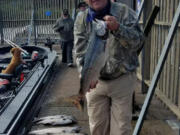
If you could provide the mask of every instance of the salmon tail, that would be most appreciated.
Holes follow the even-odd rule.
[[[74,95],[74,96],[69,97],[64,100],[67,102],[69,102],[75,105],[80,111],[84,111],[84,100],[82,96],[78,95]]]

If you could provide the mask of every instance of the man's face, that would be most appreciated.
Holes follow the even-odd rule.
[[[106,5],[108,1],[109,0],[85,0],[86,3],[92,8],[97,11],[103,9]]]

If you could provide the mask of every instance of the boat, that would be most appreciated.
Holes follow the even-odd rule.
[[[27,45],[29,46],[24,46],[21,48],[27,51],[29,55],[22,55],[22,57],[25,62],[25,64],[21,64],[13,73],[14,74],[4,74],[0,73],[0,79],[4,79],[9,81],[9,84],[1,91],[0,92],[0,124],[1,122],[0,130],[0,134],[6,135],[17,134],[18,130],[25,122],[25,118],[30,116],[29,115],[34,115],[35,110],[37,110],[37,104],[40,98],[40,96],[44,92],[42,89],[48,82],[48,78],[50,78],[50,75],[56,63],[56,61],[57,55],[55,51],[49,49],[49,48],[41,46],[31,46]],[[7,46],[5,47],[1,47],[0,50],[0,71],[5,68],[6,68],[10,61],[12,56],[11,56],[10,52],[11,46]],[[32,59],[32,56],[34,52],[38,53],[38,57],[36,59]]]

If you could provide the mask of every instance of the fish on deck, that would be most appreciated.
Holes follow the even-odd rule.
[[[101,70],[105,64],[106,61],[108,57],[108,49],[107,45],[108,43],[107,39],[108,35],[107,27],[105,22],[100,20],[96,20],[92,22],[92,31],[88,44],[87,50],[84,57],[84,62],[81,73],[80,82],[80,89],[78,95],[72,96],[65,100],[72,102],[76,107],[82,111],[84,107],[84,98],[87,91],[89,91],[91,83],[93,82],[97,82]]]
[[[52,134],[61,134],[59,135],[63,134],[61,135],[66,134],[64,135],[72,133],[76,134],[74,133],[79,133],[81,129],[79,126],[74,126],[76,127],[63,127],[49,128],[42,129],[36,130],[30,132],[29,135],[44,135],[49,134],[47,135]]]
[[[37,118],[33,121],[37,124],[51,125],[55,126],[56,125],[62,125],[60,126],[76,123],[77,121],[73,116],[65,115],[55,115],[53,116],[49,116],[38,118]]]
[[[84,133],[59,133],[55,134],[57,133],[51,133],[53,134],[50,133],[46,135],[88,135]]]

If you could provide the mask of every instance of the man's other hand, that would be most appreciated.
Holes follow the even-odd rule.
[[[98,82],[99,81],[92,81],[89,88],[88,92],[92,91],[90,90],[96,88],[96,86]]]

